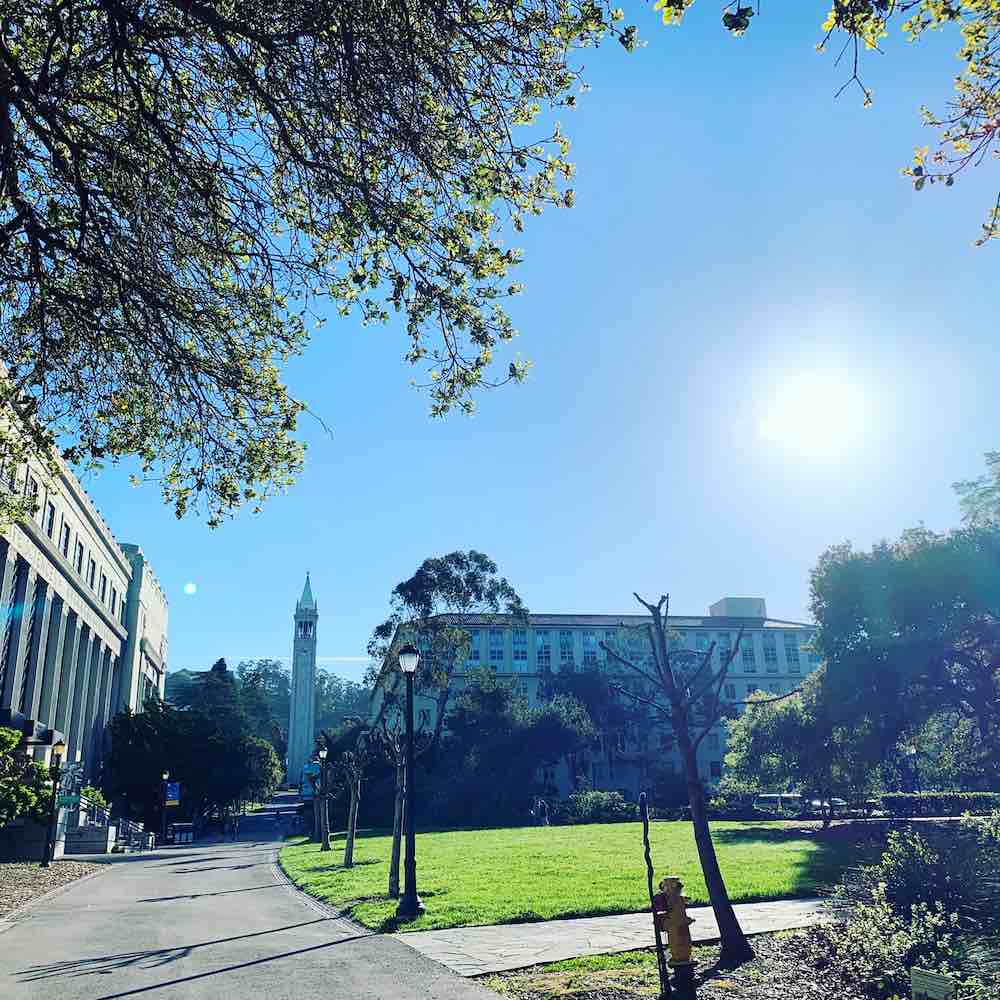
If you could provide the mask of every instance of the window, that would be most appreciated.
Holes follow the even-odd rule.
[[[710,774],[713,779],[721,778],[722,770],[722,766],[720,761],[715,760],[710,762]]]
[[[106,602],[107,595],[108,581],[106,574],[101,571],[100,578],[100,598],[102,602]]]
[[[561,666],[572,668],[574,660],[573,653],[573,639],[572,632],[568,630],[560,630],[559,635],[560,659]]]
[[[727,683],[725,687],[724,693],[726,698],[730,700],[735,700],[736,696],[736,691],[735,684]]]
[[[645,651],[646,653],[645,643],[642,637],[638,635],[631,635],[628,639],[628,659],[633,663],[637,665],[641,664],[645,658]]]
[[[111,593],[110,609],[112,616],[116,615],[118,604],[118,596],[116,588],[112,585]]]
[[[753,643],[753,639],[751,635],[744,635],[740,642],[740,647],[742,659],[743,671],[749,673],[756,672],[756,668],[755,653]]]
[[[82,574],[83,570],[84,547],[82,543],[78,540],[76,544],[74,559],[74,565],[77,572]]]
[[[29,475],[26,480],[26,491],[29,498],[33,500],[37,499],[39,491],[39,484],[37,479],[33,476]]]
[[[527,656],[527,630],[523,628],[514,628],[512,635],[512,656],[515,663],[514,669],[523,671],[526,670]]]
[[[94,559],[90,558],[88,564],[87,581],[92,590],[95,586],[96,574],[96,563]]]
[[[123,597],[120,607],[120,620],[123,625],[127,624],[126,623],[126,612],[127,606],[126,601]]]
[[[549,630],[539,630],[535,632],[536,648],[536,664],[539,669],[549,669],[551,666],[551,636]]]
[[[489,659],[492,667],[495,671],[498,665],[503,663],[504,657],[504,635],[502,629],[489,629]]]
[[[784,649],[786,662],[790,673],[799,673],[801,661],[797,634],[793,632],[784,632]]]
[[[521,679],[515,684],[515,690],[518,695],[523,698],[528,698],[528,685],[527,680]]]
[[[772,633],[765,632],[762,637],[763,649],[765,667],[766,673],[778,673],[778,661],[776,640],[776,636]]]
[[[46,504],[44,525],[44,529],[49,538],[54,536],[56,516],[56,509],[52,501],[47,501]]]
[[[469,663],[481,663],[481,629],[471,629],[469,633],[470,642]]]
[[[64,521],[61,529],[59,546],[63,556],[68,558],[70,542],[70,529],[69,524]]]
[[[716,639],[719,653],[720,663],[724,664],[730,653],[730,632],[717,633]]]
[[[713,732],[708,734],[707,739],[707,744],[708,748],[718,750],[720,746],[720,738],[718,733]]]
[[[597,646],[595,633],[591,631],[585,631],[583,634],[583,662],[585,666],[594,666],[597,662]]]
[[[747,684],[747,693],[748,697],[752,695],[757,692],[758,688],[757,684]]]
[[[699,652],[705,653],[709,647],[709,637],[707,633],[701,632],[697,632],[695,638],[695,649]]]

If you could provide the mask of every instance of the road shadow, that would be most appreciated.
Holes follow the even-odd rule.
[[[157,902],[165,902],[177,900],[210,897],[261,890],[280,888],[286,887],[278,882],[267,885],[202,893],[183,894],[168,896],[137,899],[136,903]]]
[[[60,961],[30,967],[18,973],[22,982],[31,982],[60,977],[75,978],[90,975],[111,973],[118,970],[132,968],[150,969],[160,967],[188,957],[201,948],[279,933],[325,922],[327,918],[321,917],[299,923],[257,932],[172,947]]]
[[[209,871],[220,870],[229,870],[234,871],[243,870],[266,864],[266,862],[248,862],[250,863],[231,865],[216,865],[197,868],[182,868],[174,870],[174,874],[198,874]]]

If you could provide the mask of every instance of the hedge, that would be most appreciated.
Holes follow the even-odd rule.
[[[996,810],[1000,810],[1000,792],[973,792],[953,791],[946,792],[886,793],[882,794],[882,806],[888,814],[895,817],[946,816],[958,816],[967,812],[974,815],[986,815]]]

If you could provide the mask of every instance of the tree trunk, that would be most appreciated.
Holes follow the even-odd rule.
[[[719,964],[721,968],[734,968],[754,957],[754,953],[736,917],[720,868],[710,832],[703,786],[698,774],[696,753],[688,731],[686,714],[678,711],[679,706],[675,706],[675,718],[681,718],[681,724],[675,727],[678,742],[685,768],[693,829],[701,867],[720,934],[721,949]]]
[[[389,873],[388,894],[390,898],[398,899],[400,894],[400,862],[404,804],[404,768],[401,764],[397,764],[396,769],[392,846]]]
[[[321,815],[319,807],[320,799],[319,795],[314,795],[312,802],[312,827],[310,833],[310,839],[314,841],[320,839],[321,833]]]
[[[344,868],[353,868],[353,857],[361,780],[360,776],[352,779],[344,859]]]

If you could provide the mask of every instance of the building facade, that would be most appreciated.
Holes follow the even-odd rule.
[[[463,616],[460,624],[469,635],[469,657],[453,677],[453,694],[463,688],[470,670],[486,668],[512,684],[534,706],[545,698],[546,682],[554,675],[594,669],[621,676],[624,683],[636,675],[607,656],[600,643],[617,648],[633,662],[648,662],[648,647],[642,627],[651,619],[639,615],[569,614],[529,614],[525,620],[503,615]],[[820,662],[810,646],[815,627],[805,623],[769,618],[763,598],[725,598],[712,605],[707,616],[669,616],[673,648],[703,654],[715,643],[712,666],[717,669],[743,629],[740,647],[728,673],[723,694],[727,701],[742,702],[758,691],[777,696],[794,690]],[[620,731],[601,733],[586,763],[586,782],[595,789],[621,791],[629,800],[636,797],[648,775],[651,762],[682,770],[677,748],[668,726],[652,721],[647,725],[632,725]],[[699,774],[707,784],[716,784],[722,775],[726,744],[726,726],[720,722],[703,740],[698,750]],[[573,782],[565,762],[542,776],[558,795],[568,794]],[[398,670],[387,669],[372,701],[374,716],[384,711],[385,693],[399,684]],[[417,696],[417,709],[433,718],[437,706],[431,697]]]
[[[82,765],[87,778],[97,776],[105,748],[105,731],[112,716],[122,708],[141,709],[141,693],[163,695],[163,670],[152,676],[150,688],[136,683],[137,664],[129,645],[143,645],[131,622],[142,619],[142,603],[165,670],[167,604],[146,563],[138,574],[131,546],[120,546],[83,487],[63,464],[54,479],[38,465],[2,471],[8,489],[25,491],[38,505],[35,516],[8,529],[0,540],[0,724],[22,730],[36,759],[48,761],[50,746],[60,738],[67,744],[65,763]]]
[[[288,742],[287,777],[290,784],[299,784],[303,768],[312,756],[314,746],[316,661],[318,608],[312,593],[310,579],[307,572],[304,590],[295,608],[291,691]]]

